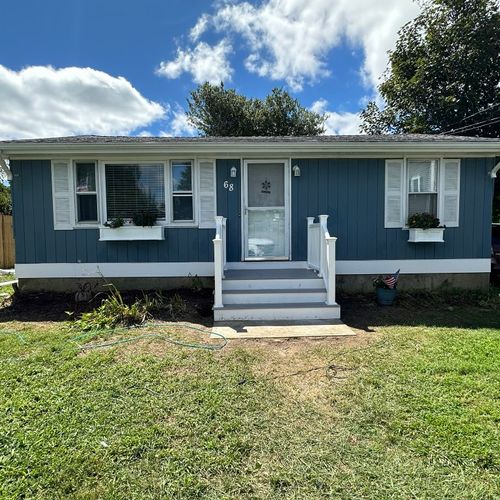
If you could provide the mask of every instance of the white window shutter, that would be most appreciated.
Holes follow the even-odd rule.
[[[460,160],[456,159],[443,159],[440,180],[441,187],[440,194],[440,224],[449,227],[458,227],[459,223],[459,206],[460,184]]]
[[[386,160],[385,169],[385,228],[401,228],[404,226],[403,215],[404,181],[404,160],[399,159],[393,160]]]
[[[73,176],[71,161],[61,160],[56,160],[52,162],[52,184],[53,202],[54,224],[54,229],[61,230],[73,229],[74,223],[74,207]]]
[[[215,228],[216,204],[216,193],[215,170],[215,161],[211,160],[200,160],[199,163],[199,225],[200,228]]]

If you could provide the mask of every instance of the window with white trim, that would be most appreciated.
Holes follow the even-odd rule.
[[[408,217],[417,213],[429,213],[440,220],[440,224],[447,227],[457,227],[459,223],[460,191],[460,159],[426,159],[410,158],[405,160],[401,159],[391,159],[385,161],[385,193],[384,228],[406,228]]]
[[[75,164],[75,182],[76,204],[76,223],[95,223],[99,222],[98,207],[97,169],[96,162],[83,162],[77,161]]]
[[[438,216],[438,160],[408,160],[407,165],[407,200],[406,221],[411,216],[418,213],[429,213],[436,217]]]
[[[193,166],[192,161],[176,161],[171,161],[171,183],[172,205],[172,213],[171,218],[172,222],[194,222],[193,185]]]
[[[216,202],[216,160],[209,158],[196,160],[112,161],[73,159],[52,161],[52,194],[54,218],[54,230],[69,230],[80,227],[93,227],[116,218],[124,218],[126,223],[130,223],[137,212],[155,211],[159,225],[192,226],[197,225],[201,228],[215,228]]]
[[[108,220],[117,218],[132,219],[135,214],[142,211],[151,211],[156,213],[158,219],[165,219],[165,196],[164,165],[160,163],[125,163],[121,164],[107,163],[105,169],[106,214]]]

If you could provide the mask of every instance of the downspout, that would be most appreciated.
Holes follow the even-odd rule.
[[[12,173],[4,158],[2,154],[2,152],[0,149],[0,168],[3,172],[8,180],[12,180]]]
[[[498,172],[500,169],[500,160],[496,165],[491,171],[490,174],[491,178],[495,179]]]

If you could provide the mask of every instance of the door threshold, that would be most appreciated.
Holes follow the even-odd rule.
[[[227,262],[226,269],[231,270],[260,269],[304,269],[308,267],[306,261],[288,261],[253,261],[231,262]]]

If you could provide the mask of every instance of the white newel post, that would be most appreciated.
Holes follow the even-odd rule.
[[[325,234],[328,234],[328,229],[327,225],[328,215],[319,215],[320,230],[319,234],[320,242],[320,248],[319,271],[319,276],[325,278],[327,271],[327,252]]]
[[[313,235],[312,226],[314,222],[315,217],[307,217],[307,262],[308,266],[311,266],[312,262],[313,248],[313,244],[314,246],[315,242],[313,242]]]
[[[328,260],[328,275],[327,279],[328,283],[327,288],[327,305],[335,305],[336,301],[336,242],[337,238],[331,236],[327,238],[327,246],[328,250],[327,254]]]
[[[216,216],[216,234],[213,241],[214,247],[214,308],[223,308],[222,295],[222,282],[224,271],[224,245],[223,247],[224,239],[224,218],[221,216]]]

